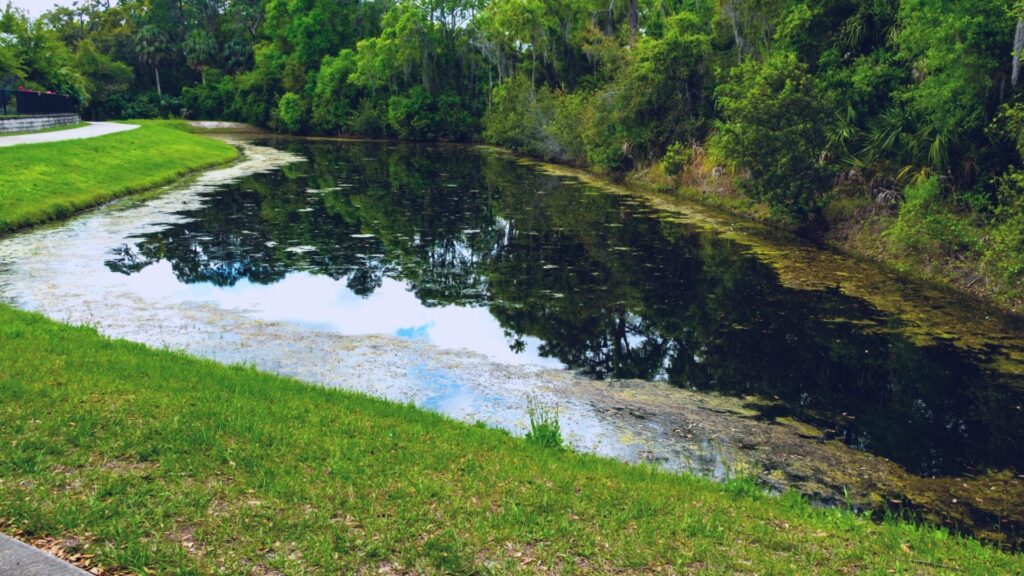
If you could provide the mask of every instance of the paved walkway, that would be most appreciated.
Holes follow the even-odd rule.
[[[0,533],[0,575],[7,576],[90,576],[86,572],[58,558]]]
[[[63,130],[8,136],[0,136],[0,147],[12,146],[22,144],[28,144],[54,142],[68,140],[89,138],[136,129],[138,125],[103,122],[91,122],[86,126]]]

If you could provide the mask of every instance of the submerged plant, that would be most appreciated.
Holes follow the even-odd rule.
[[[527,407],[530,423],[530,430],[525,437],[527,443],[545,448],[560,450],[564,448],[564,440],[561,433],[559,420],[555,410],[531,399]]]

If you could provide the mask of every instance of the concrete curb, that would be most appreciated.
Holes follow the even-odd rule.
[[[0,135],[0,147],[5,147],[26,144],[35,144],[89,138],[136,129],[140,125],[103,122],[91,122],[87,126],[57,131],[7,136]]]
[[[88,573],[58,558],[22,542],[0,533],[0,575],[7,576],[90,576]]]

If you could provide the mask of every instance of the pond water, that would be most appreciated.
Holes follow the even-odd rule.
[[[785,448],[803,454],[826,449],[854,455],[833,465],[892,470],[893,486],[876,476],[860,487],[866,503],[873,498],[938,510],[931,518],[979,533],[998,533],[1014,542],[1023,513],[1018,473],[1024,473],[1024,376],[998,340],[968,349],[942,333],[924,342],[910,321],[836,288],[796,289],[781,282],[778,271],[744,245],[719,233],[676,221],[640,199],[608,192],[567,175],[552,175],[493,151],[451,146],[287,140],[249,144],[247,162],[156,197],[117,203],[60,225],[0,240],[0,299],[59,319],[95,325],[102,332],[364,391],[522,432],[524,400],[536,397],[562,410],[571,439],[579,448],[630,460],[651,460],[721,476],[745,458],[739,452],[784,450],[767,441],[747,446],[742,437],[764,435],[784,424],[794,434]],[[933,488],[908,488],[914,478],[998,482],[1007,502],[950,507],[930,503],[945,497]],[[712,413],[727,414],[726,433],[680,433],[682,419],[706,425]],[[766,456],[745,459],[768,468],[782,468],[799,488],[801,474]],[[848,470],[823,482],[835,493],[848,487]],[[675,404],[699,404],[704,413],[680,415]],[[1011,318],[1002,339],[1018,340]]]

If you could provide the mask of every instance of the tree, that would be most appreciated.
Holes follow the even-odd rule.
[[[4,87],[15,84],[23,78],[24,72],[20,61],[13,46],[7,43],[3,37],[0,37],[0,87]]]
[[[145,65],[152,67],[155,75],[155,82],[158,95],[162,97],[162,91],[160,77],[160,65],[168,58],[168,41],[165,33],[154,25],[147,25],[139,30],[136,39],[136,53],[139,61]]]
[[[805,66],[791,53],[772,54],[763,62],[748,61],[732,70],[727,81],[716,91],[723,118],[714,137],[714,146],[729,161],[750,176],[742,181],[742,187],[751,197],[765,202],[777,213],[791,218],[800,223],[807,223],[819,211],[821,194],[829,183],[829,170],[822,164],[822,155],[827,141],[824,128],[826,115],[814,83]]]
[[[356,55],[353,50],[345,49],[336,56],[325,57],[317,75],[313,98],[312,123],[318,129],[326,132],[344,130],[347,124],[348,117],[355,105],[359,90],[356,86],[349,83],[349,78],[356,68]]]
[[[217,47],[215,39],[206,31],[202,29],[197,29],[190,32],[183,46],[185,54],[186,61],[189,67],[199,72],[201,78],[201,82],[205,85],[206,81],[204,71],[213,61],[217,51]]]
[[[123,63],[116,61],[100,52],[95,46],[91,40],[85,40],[79,46],[76,58],[76,64],[77,68],[85,78],[93,106],[92,114],[95,118],[97,109],[103,111],[108,102],[127,91],[132,83],[133,75],[131,67]]]
[[[916,124],[915,133],[928,142],[929,154],[921,162],[930,171],[953,178],[962,187],[975,182],[978,150],[984,143],[984,129],[1002,99],[1006,82],[1005,59],[1012,49],[1004,2],[967,0],[903,0],[900,5],[899,54],[909,66],[911,82],[895,96]]]

